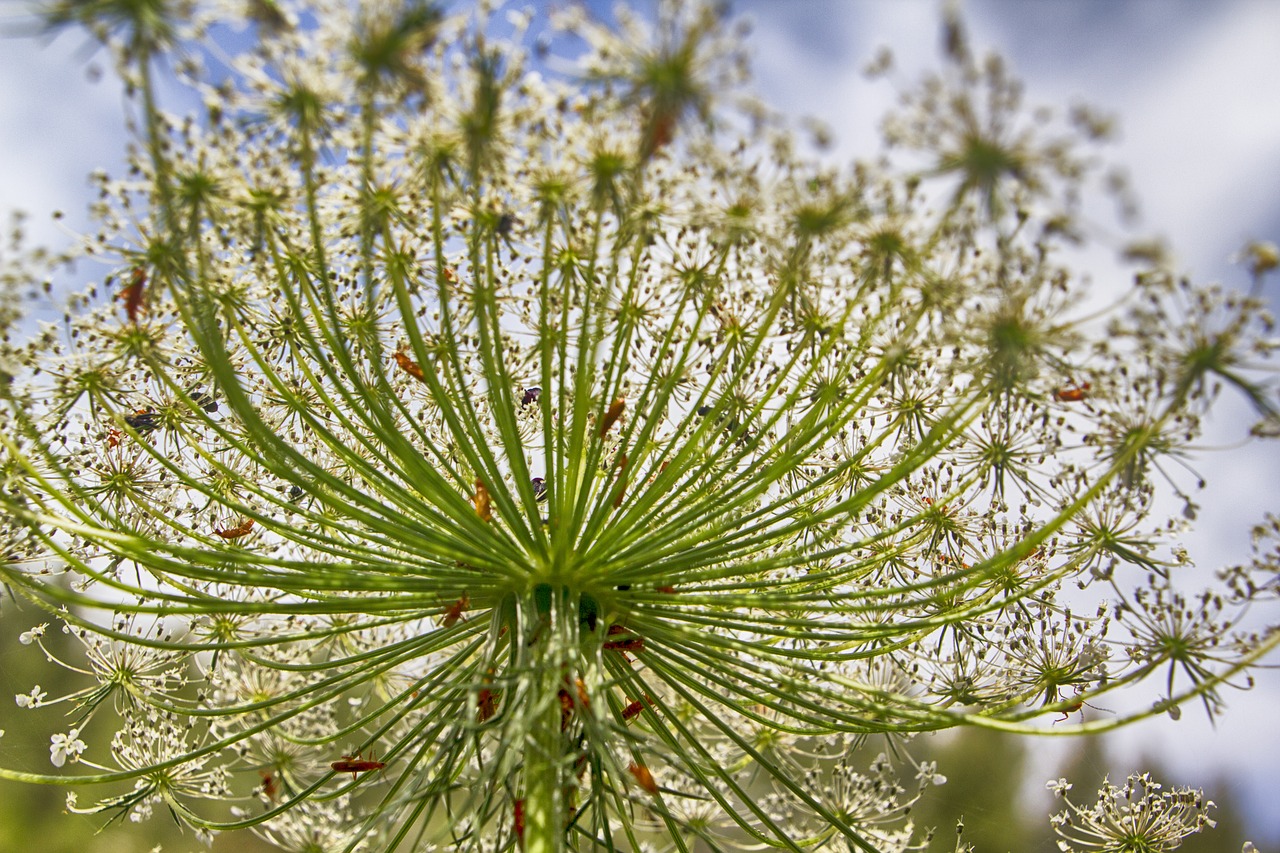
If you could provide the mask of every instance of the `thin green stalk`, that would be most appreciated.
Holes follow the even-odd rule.
[[[545,653],[535,677],[538,693],[534,698],[535,706],[526,749],[523,775],[524,789],[524,836],[526,853],[562,853],[565,849],[565,804],[563,798],[563,755],[560,707],[556,697],[563,684],[559,665],[547,665]],[[537,648],[545,650],[549,643],[543,642]]]

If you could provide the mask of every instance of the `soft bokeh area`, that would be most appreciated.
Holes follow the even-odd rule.
[[[1026,102],[1060,108],[1083,101],[1117,117],[1120,133],[1110,149],[1111,163],[1127,170],[1141,211],[1129,234],[1164,236],[1175,252],[1179,268],[1194,279],[1247,287],[1248,275],[1239,253],[1248,240],[1280,240],[1280,104],[1274,85],[1280,74],[1280,4],[1261,0],[1210,3],[1151,0],[1026,3],[1013,0],[960,3],[975,49],[1000,51],[1024,81]],[[894,86],[884,80],[867,80],[862,72],[880,47],[890,47],[898,69],[889,79],[909,82],[937,64],[939,3],[925,2],[841,2],[837,0],[753,1],[734,5],[755,18],[757,84],[766,100],[793,115],[816,117],[831,127],[835,160],[869,152],[877,145],[878,118],[895,102]],[[1246,804],[1259,850],[1280,846],[1280,728],[1273,723],[1280,700],[1280,672],[1256,671],[1253,691],[1228,694],[1229,710],[1217,727],[1192,710],[1176,721],[1161,717],[1107,736],[1103,744],[1113,776],[1142,767],[1143,756],[1157,756],[1177,775],[1168,782],[1208,786],[1211,777],[1221,781],[1210,797],[1231,795]],[[1198,465],[1208,485],[1196,498],[1203,510],[1186,544],[1202,572],[1249,559],[1250,529],[1264,512],[1280,509],[1280,449],[1274,442],[1258,446],[1249,462],[1226,468],[1209,452]],[[1057,772],[1073,744],[1056,741],[1022,742],[1035,787]],[[1080,266],[1092,272],[1099,300],[1128,282],[1113,253],[1095,247]],[[1238,445],[1252,423],[1244,405],[1231,412],[1224,405],[1213,420],[1214,445]],[[1110,207],[1099,206],[1097,236],[1123,234]],[[1280,307],[1280,293],[1273,279],[1266,294],[1273,311]],[[1239,850],[1235,839],[1219,838],[1208,849]],[[1048,794],[1028,792],[1047,807]]]

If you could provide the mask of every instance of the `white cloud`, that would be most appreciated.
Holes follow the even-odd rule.
[[[57,209],[65,212],[69,224],[83,228],[89,223],[84,211],[90,197],[86,178],[93,168],[106,167],[120,171],[124,141],[121,88],[112,74],[100,72],[106,56],[95,56],[81,37],[68,35],[52,41],[47,38],[5,38],[0,55],[0,216],[20,208],[31,215],[29,233],[37,243],[64,245],[67,235],[51,223],[50,214]],[[94,67],[101,76],[93,81]]]

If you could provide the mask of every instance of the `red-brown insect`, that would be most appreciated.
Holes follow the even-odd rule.
[[[523,844],[524,838],[525,821],[524,810],[524,799],[515,799],[513,807],[514,829],[520,843]]]
[[[270,771],[260,770],[259,774],[262,779],[261,790],[266,797],[273,802],[277,799],[279,791],[275,778]]]
[[[120,431],[113,428],[109,428],[107,434],[107,444],[108,448],[114,448],[119,445],[122,435]]]
[[[358,752],[356,755],[344,755],[341,760],[332,763],[331,768],[338,772],[351,772],[354,781],[358,773],[379,770],[385,768],[385,763],[370,758],[364,760]]]
[[[486,722],[493,717],[496,713],[498,705],[498,699],[492,691],[487,688],[482,688],[479,692],[477,698],[478,713],[477,714],[477,721],[481,723]]]
[[[628,768],[631,773],[640,787],[652,795],[658,794],[658,787],[651,773],[646,766],[641,764],[631,763]]]
[[[481,520],[487,522],[492,520],[492,507],[490,494],[482,480],[477,478],[475,482],[476,492],[473,498],[473,503],[477,513]]]
[[[419,364],[411,359],[403,352],[398,351],[393,354],[394,359],[401,370],[413,377],[421,381],[425,381],[425,375],[423,370]]]
[[[646,705],[652,705],[652,698],[646,695],[642,699],[634,701],[629,704],[622,710],[621,715],[623,721],[626,722],[632,720],[640,714]]]
[[[644,131],[644,136],[642,140],[640,154],[641,159],[646,161],[654,154],[669,144],[674,138],[676,126],[676,113],[669,108],[661,108],[655,112]]]
[[[1081,712],[1084,707],[1094,708],[1094,710],[1109,711],[1109,709],[1099,708],[1088,703],[1081,699],[1076,698],[1076,700],[1067,706],[1060,712],[1062,716],[1053,721],[1055,725],[1059,722],[1067,721],[1072,713]],[[1077,691],[1077,698],[1079,694]],[[1083,720],[1083,713],[1081,719]]]
[[[143,304],[147,274],[143,268],[137,267],[132,272],[130,282],[123,290],[118,293],[116,298],[124,300],[126,314],[130,322],[136,323]]]
[[[251,531],[255,524],[254,519],[249,519],[234,527],[228,528],[218,528],[213,531],[217,536],[227,540],[236,539],[245,536]]]
[[[601,421],[599,436],[603,439],[616,421],[620,418],[624,411],[626,403],[624,398],[619,397],[612,402]]]
[[[637,653],[644,650],[644,638],[631,632],[628,628],[618,624],[614,624],[607,630],[607,636],[625,635],[623,639],[605,641],[602,646],[603,650],[610,651],[633,652]]]
[[[486,722],[496,714],[500,698],[487,686],[483,686],[477,693],[477,721],[481,723]],[[492,670],[485,678],[486,685],[491,682]]]
[[[659,592],[666,594],[675,594],[676,592],[675,588],[671,586],[661,586],[654,589]]]
[[[1084,704],[1083,700],[1079,700],[1064,708],[1061,712],[1061,717],[1060,717],[1053,721],[1055,725],[1059,722],[1066,721],[1072,713],[1082,710]]]
[[[451,283],[457,283],[459,279],[458,278],[455,270],[451,267],[445,266],[442,271],[444,279]]]
[[[567,728],[574,712],[579,709],[584,710],[588,709],[590,705],[589,699],[584,682],[580,679],[574,679],[574,685],[576,696],[570,694],[568,688],[563,688],[558,691],[558,697],[561,708],[561,732]],[[566,675],[565,683],[569,687],[569,680]]]
[[[574,682],[578,705],[584,710],[590,707],[589,697],[584,682],[578,677]]]
[[[1075,386],[1064,386],[1053,391],[1052,396],[1055,401],[1062,402],[1080,402],[1086,399],[1091,388],[1091,383],[1085,382]]]
[[[558,699],[561,707],[560,730],[565,731],[572,719],[574,711],[574,703],[568,691],[562,688],[558,692]]]
[[[443,616],[441,625],[445,628],[450,628],[455,625],[469,607],[469,596],[465,591],[461,597],[446,610]]]
[[[627,484],[626,473],[626,469],[628,461],[628,457],[625,453],[619,455],[616,494],[612,504],[613,508],[616,509],[620,507],[623,501]]]

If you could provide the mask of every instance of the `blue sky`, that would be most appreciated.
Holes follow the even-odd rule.
[[[1248,239],[1280,240],[1280,3],[1273,0],[973,0],[962,4],[976,50],[999,49],[1026,83],[1027,103],[1062,106],[1080,99],[1121,117],[1121,140],[1109,149],[1112,162],[1126,166],[1143,207],[1142,230],[1166,235],[1182,267],[1194,277],[1247,286],[1244,272],[1228,260]],[[835,131],[837,158],[875,154],[878,122],[895,97],[891,84],[866,81],[859,72],[880,44],[893,48],[904,77],[911,79],[936,64],[940,0],[735,0],[733,9],[756,19],[753,41],[758,90],[770,104],[793,115],[819,117]],[[87,68],[101,63],[77,36],[51,42],[29,39],[0,41],[0,217],[17,206],[32,213],[31,234],[45,242],[66,240],[63,230],[48,220],[52,209],[66,210],[71,225],[86,226],[87,172],[98,166],[120,172],[125,99],[109,75],[93,82]],[[1274,831],[1258,845],[1280,843],[1280,731],[1273,714],[1280,701],[1280,672],[1259,672],[1256,690],[1229,696],[1229,713],[1215,730],[1192,708],[1177,722],[1162,718],[1121,732],[1112,745],[1135,763],[1140,752],[1159,753],[1184,775],[1168,782],[1198,784],[1224,772]],[[1193,556],[1208,568],[1248,558],[1248,528],[1267,510],[1280,511],[1280,446],[1272,443],[1228,464],[1212,455],[1198,467],[1209,476],[1209,488],[1197,498],[1203,508],[1200,529],[1188,540]],[[1246,408],[1226,406],[1213,425],[1213,442],[1236,443],[1250,424]],[[1100,249],[1082,256],[1100,291],[1128,276]],[[102,274],[82,265],[75,286]],[[1280,281],[1272,280],[1267,291],[1278,308]],[[1044,775],[1052,774],[1053,749],[1045,749]]]

